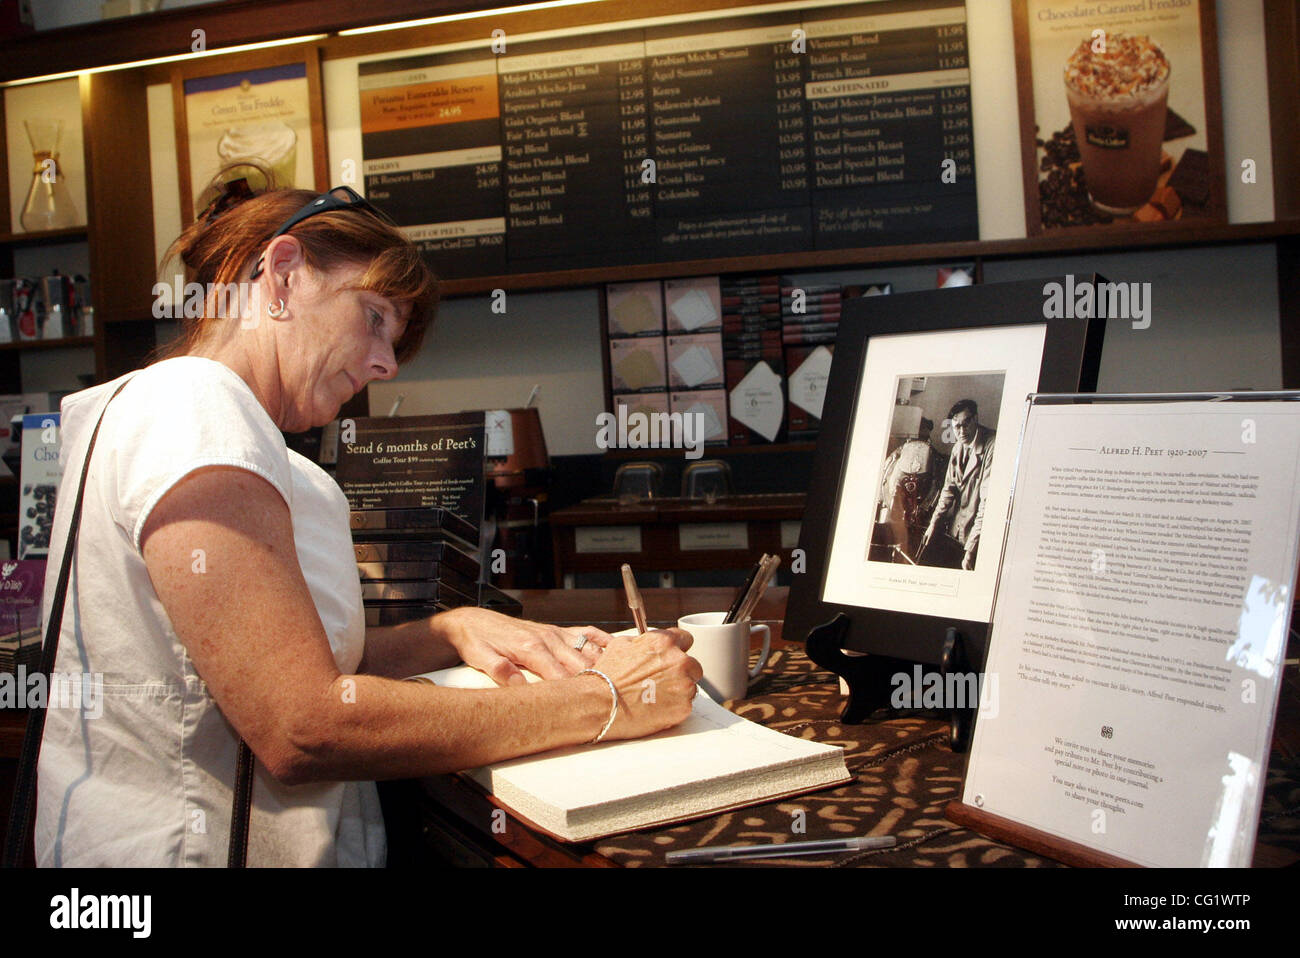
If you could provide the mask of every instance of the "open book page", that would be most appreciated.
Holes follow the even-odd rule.
[[[849,779],[840,749],[776,732],[729,712],[700,691],[694,700],[692,714],[680,725],[646,738],[571,747],[509,761],[469,772],[470,776],[508,802],[523,793],[553,808],[573,811],[635,801],[638,796],[658,796],[685,790],[696,793],[711,783],[753,776],[755,789],[772,791],[772,786],[759,784],[764,772],[813,766],[819,769],[809,781],[795,773],[789,788],[776,788],[783,793]],[[492,679],[465,665],[418,677],[448,688],[492,688]]]

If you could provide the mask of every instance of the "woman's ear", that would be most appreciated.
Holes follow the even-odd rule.
[[[289,286],[288,276],[305,265],[305,260],[301,244],[296,237],[285,235],[272,240],[263,255],[263,274],[271,277],[277,288],[277,295],[283,295]]]

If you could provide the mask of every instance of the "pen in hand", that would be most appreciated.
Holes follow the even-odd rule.
[[[636,584],[630,564],[624,563],[621,568],[628,604],[632,612],[638,634],[643,634],[648,631],[648,627],[642,597]]]

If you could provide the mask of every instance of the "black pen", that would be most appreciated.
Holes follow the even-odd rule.
[[[723,621],[723,625],[733,623],[751,586],[760,570],[766,555],[765,553],[754,565],[737,593],[736,597]]]
[[[718,846],[667,852],[665,856],[666,864],[673,865],[704,864],[732,860],[785,857],[815,854],[833,854],[848,851],[862,851],[896,846],[896,836],[879,836],[875,837],[854,837],[776,844],[741,846]]]

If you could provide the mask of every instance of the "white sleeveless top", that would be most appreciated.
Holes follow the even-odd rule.
[[[196,469],[217,464],[250,470],[271,483],[290,507],[298,559],[340,671],[354,673],[363,655],[365,632],[360,586],[350,539],[347,501],[334,481],[316,465],[286,447],[281,434],[242,378],[218,361],[182,356],[141,369],[108,408],[94,449],[62,626],[56,673],[88,674],[94,689],[102,677],[102,696],[49,710],[40,758],[35,842],[39,866],[223,866],[226,862],[238,740],[178,639],[149,577],[140,548],[140,533],[153,507],[178,481]],[[248,865],[381,866],[386,858],[386,841],[374,782],[348,782],[281,785],[257,764],[249,836]],[[62,402],[62,481],[57,495],[43,610],[48,617],[89,437],[100,412],[123,378],[70,395]]]

